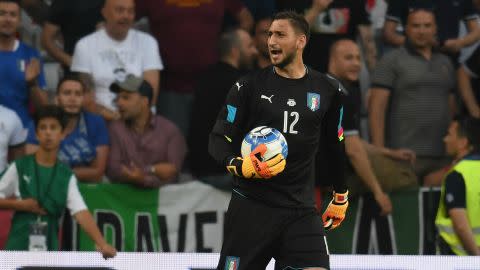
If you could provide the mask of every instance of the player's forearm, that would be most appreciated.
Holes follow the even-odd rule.
[[[336,193],[344,193],[347,189],[345,175],[344,170],[345,172],[346,158],[344,144],[342,143],[338,143],[336,144],[331,144],[328,148],[328,153],[330,154],[328,160],[328,167],[333,173],[334,180],[333,187]]]
[[[238,155],[233,151],[232,147],[233,139],[226,135],[221,135],[215,132],[212,132],[209,137],[209,145],[208,149],[211,156],[221,165],[226,166],[230,159]]]
[[[98,246],[103,246],[107,244],[96,224],[92,216],[88,210],[83,210],[74,214],[74,217],[80,226],[95,243]]]

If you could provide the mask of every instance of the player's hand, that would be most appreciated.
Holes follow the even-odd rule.
[[[47,213],[47,211],[43,208],[40,205],[37,200],[36,200],[32,198],[28,198],[19,201],[20,205],[19,209],[20,211],[29,212],[39,215],[46,215]]]
[[[344,193],[338,193],[334,192],[332,201],[330,202],[322,216],[323,225],[326,230],[334,229],[339,226],[344,219],[348,206],[348,190]]]
[[[117,252],[117,250],[112,246],[107,243],[104,244],[100,246],[97,246],[97,250],[102,253],[103,258],[106,259],[112,258],[116,256]]]
[[[261,161],[261,159],[267,150],[267,148],[264,144],[260,144],[247,156],[242,158],[238,157],[232,160],[231,164],[226,167],[232,173],[238,176],[246,178],[259,178],[268,179],[281,173],[285,169],[286,162],[283,155],[279,154],[272,158],[266,161]]]

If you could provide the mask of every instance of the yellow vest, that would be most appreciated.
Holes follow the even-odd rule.
[[[475,158],[465,158],[455,165],[449,172],[455,171],[462,175],[465,183],[466,199],[466,210],[469,223],[474,235],[477,246],[480,246],[480,157],[475,155]],[[441,196],[435,222],[440,235],[449,245],[454,253],[458,255],[468,255],[463,246],[460,240],[455,233],[453,226],[452,221],[448,215],[445,204],[445,178],[441,188]]]

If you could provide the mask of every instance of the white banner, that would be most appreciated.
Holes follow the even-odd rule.
[[[159,209],[158,209],[160,233],[160,250],[166,252],[220,252],[223,238],[223,228],[225,213],[227,209],[231,194],[217,189],[198,181],[183,184],[169,185],[160,188],[159,197]]]
[[[107,260],[102,259],[101,254],[97,252],[8,252],[2,251],[0,255],[0,269],[5,270],[65,270],[70,269],[74,270],[83,269],[108,270],[129,270],[133,269],[150,270],[215,270],[219,254],[190,254],[168,253],[146,253],[120,252],[115,258]],[[391,270],[405,269],[414,270],[478,270],[480,265],[480,256],[393,256],[367,255],[331,255],[331,270],[370,270],[374,269]],[[274,262],[271,261],[266,270],[274,270]]]

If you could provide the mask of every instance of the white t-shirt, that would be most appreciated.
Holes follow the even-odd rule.
[[[1,105],[0,106],[0,173],[6,168],[7,162],[8,151],[10,146],[14,146],[19,145],[25,142],[27,135],[27,130],[23,126],[21,121],[17,114],[12,110]]]
[[[7,198],[13,196],[20,199],[19,182],[19,177],[17,168],[15,163],[12,163],[5,172],[1,179],[0,184],[0,198]],[[72,216],[78,212],[87,209],[87,207],[79,191],[76,177],[72,174],[69,183],[67,194],[67,208],[69,209]]]
[[[115,94],[109,90],[110,85],[116,80],[123,81],[127,74],[133,74],[137,76],[142,77],[143,72],[150,70],[163,70],[163,64],[160,55],[157,41],[151,36],[143,32],[133,29],[129,30],[126,38],[122,41],[115,40],[108,36],[105,29],[101,29],[79,40],[76,45],[73,56],[71,70],[77,72],[88,73],[94,78],[96,102],[112,110],[117,110],[114,102]]]

